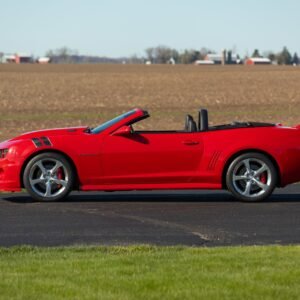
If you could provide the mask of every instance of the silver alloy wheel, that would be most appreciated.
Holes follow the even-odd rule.
[[[56,159],[52,158],[45,158],[40,160],[39,160],[34,163],[30,170],[29,178],[29,182],[33,191],[40,196],[44,197],[51,198],[55,197],[63,193],[67,186],[69,179],[69,175],[67,169],[62,162]]]
[[[252,198],[260,196],[267,192],[271,186],[272,178],[271,170],[265,162],[259,159],[255,158],[248,158],[241,161],[237,164],[233,170],[232,183],[236,191],[243,196]]]

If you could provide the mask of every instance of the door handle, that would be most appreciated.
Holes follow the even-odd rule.
[[[198,141],[188,140],[184,141],[183,140],[183,144],[188,145],[197,145],[200,143]]]

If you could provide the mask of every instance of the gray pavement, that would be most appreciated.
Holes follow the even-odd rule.
[[[0,194],[0,246],[26,245],[49,246],[78,245],[117,245],[140,244],[202,246],[282,244],[300,244],[300,185],[292,185],[284,189],[278,189],[267,202],[259,203],[243,203],[235,201],[229,193],[222,191],[157,191],[153,192],[73,193],[64,202],[50,203],[34,203],[27,194]]]

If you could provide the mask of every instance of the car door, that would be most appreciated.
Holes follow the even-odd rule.
[[[203,151],[203,143],[201,139],[201,133],[175,132],[136,132],[121,136],[108,135],[104,138],[100,153],[101,169],[101,180],[102,184],[147,184],[182,183],[192,182],[199,167]]]

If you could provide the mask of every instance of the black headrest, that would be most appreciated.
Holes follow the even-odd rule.
[[[188,132],[195,132],[197,131],[197,127],[196,122],[192,119],[190,120],[189,121],[188,128]]]
[[[184,130],[187,131],[188,131],[189,127],[189,124],[190,120],[193,120],[192,116],[188,114],[187,116],[186,114],[185,126]]]
[[[207,131],[209,127],[208,124],[208,113],[207,109],[200,109],[199,113],[199,117],[198,124],[199,131]]]

